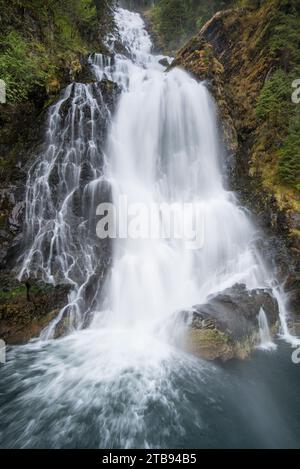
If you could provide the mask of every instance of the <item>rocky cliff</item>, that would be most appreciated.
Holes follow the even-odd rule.
[[[282,278],[289,276],[287,286],[293,293],[293,309],[299,300],[300,240],[300,158],[298,142],[299,106],[291,100],[293,81],[300,77],[299,35],[296,31],[300,24],[300,3],[295,1],[272,0],[259,2],[252,8],[236,8],[217,13],[188,44],[181,49],[172,66],[182,66],[193,74],[197,79],[206,80],[214,95],[218,105],[223,137],[227,150],[228,185],[238,192],[243,203],[256,213],[259,223],[274,240],[274,250],[268,255],[275,259]]]
[[[108,0],[59,1],[17,1],[13,0],[9,3],[0,0],[1,15],[0,30],[0,78],[6,82],[7,103],[0,105],[0,323],[0,335],[9,343],[21,342],[35,336],[57,313],[67,302],[67,295],[69,288],[64,285],[55,288],[45,284],[39,279],[30,279],[20,284],[16,278],[18,267],[18,259],[24,247],[23,231],[26,185],[29,168],[40,153],[45,151],[44,144],[49,106],[58,100],[62,91],[69,83],[76,82],[88,83],[94,80],[88,64],[88,55],[95,51],[103,53],[107,50],[104,39],[114,28],[112,1]],[[115,89],[104,83],[101,89],[104,101],[110,106]]]

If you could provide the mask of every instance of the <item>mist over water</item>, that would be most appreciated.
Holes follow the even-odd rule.
[[[175,321],[175,313],[206,301],[208,296],[238,283],[245,283],[248,288],[273,286],[274,280],[255,247],[258,233],[234,194],[225,189],[222,174],[222,149],[218,138],[215,105],[204,84],[198,83],[180,68],[167,73],[159,62],[162,57],[151,55],[151,41],[140,15],[118,8],[116,20],[126,55],[116,54],[113,60],[95,53],[90,59],[97,80],[109,79],[117,83],[122,90],[115,115],[104,102],[98,85],[73,84],[69,86],[60,100],[50,111],[46,151],[31,169],[28,179],[26,229],[30,243],[23,259],[20,278],[36,274],[53,284],[65,281],[72,286],[68,305],[42,335],[42,339],[10,350],[8,363],[1,370],[0,399],[0,444],[4,447],[102,448],[159,447],[239,447],[298,446],[299,425],[281,404],[284,392],[293,397],[300,373],[290,361],[286,347],[281,345],[276,366],[272,356],[257,352],[257,356],[247,364],[232,363],[224,368],[184,353],[181,346],[184,339],[184,326]],[[104,284],[99,265],[99,248],[96,241],[95,218],[98,196],[108,184],[112,199],[117,208],[121,196],[126,196],[130,204],[142,203],[148,206],[162,203],[191,202],[201,209],[205,241],[201,249],[188,249],[185,240],[141,239],[114,240],[112,266]],[[69,318],[70,334],[57,340],[52,340],[55,324],[65,315]],[[82,164],[88,164],[89,179],[85,183],[81,177]],[[101,145],[103,121],[107,136],[105,150]],[[56,174],[58,182],[56,194],[49,188]],[[74,216],[74,206],[83,218],[79,227]],[[91,282],[94,289],[92,303],[87,292]],[[107,42],[113,51],[115,38],[111,37]],[[282,388],[276,381],[286,383],[287,391]],[[89,327],[83,329],[89,316]]]

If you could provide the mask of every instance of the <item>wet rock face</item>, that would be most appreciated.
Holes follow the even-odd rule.
[[[28,287],[31,281],[26,285],[15,280],[18,268],[19,259],[23,252],[26,242],[23,230],[25,215],[25,197],[28,172],[33,163],[39,164],[37,155],[42,154],[45,144],[45,131],[46,113],[37,120],[35,133],[21,149],[19,157],[7,176],[5,181],[0,180],[0,311],[0,337],[8,343],[22,343],[34,337],[38,336],[40,332],[50,321],[56,317],[60,309],[68,303],[68,294],[69,288],[64,285],[59,285],[55,288],[40,282],[32,281],[32,287]],[[91,169],[89,153],[83,154],[79,188],[74,195],[72,208],[73,212],[72,227],[75,231],[84,218],[89,215],[89,232],[94,241],[99,267],[99,278],[103,279],[111,264],[111,244],[106,240],[99,240],[96,236],[96,224],[98,220],[95,212],[91,218],[88,208],[90,206],[89,193],[84,189],[95,176]],[[120,91],[119,87],[107,79],[99,83],[91,80],[90,67],[88,63],[81,71],[81,78],[89,83],[99,100],[101,107],[103,102],[103,114],[99,118],[99,135],[97,135],[100,150],[104,145],[108,123],[106,112],[113,113]],[[60,180],[56,164],[54,166],[49,179],[52,197],[54,202],[60,197]],[[96,294],[99,289],[91,277],[82,294],[86,301],[93,307]],[[110,187],[103,182],[96,195],[98,202],[109,202],[111,195]],[[61,118],[63,122],[66,118],[69,110],[67,101],[61,111]],[[6,146],[0,146],[4,153],[8,152],[13,142],[8,141]],[[83,113],[87,123],[90,119],[90,111],[87,106]],[[103,160],[99,155],[99,174],[102,170]],[[28,126],[28,122],[24,121],[24,127]]]
[[[209,299],[207,304],[194,306],[191,312],[187,312],[183,313],[188,327],[188,332],[187,347],[189,351],[209,360],[216,359],[226,360],[234,358],[246,358],[251,352],[258,341],[258,317],[261,307],[265,311],[271,331],[275,331],[278,324],[279,316],[279,311],[277,301],[272,295],[271,291],[259,289],[248,291],[245,286],[237,284],[231,288]]]
[[[44,119],[41,115],[42,111],[42,103],[36,103],[32,102],[22,103],[17,106],[2,106],[0,110],[0,270],[13,268],[20,253],[20,244],[22,240],[22,232],[24,217],[26,182],[29,168],[38,153],[43,137],[45,129],[44,124]],[[38,102],[38,93],[36,99]]]
[[[13,279],[11,275],[2,273],[0,276],[1,281],[0,300],[0,337],[8,344],[19,344],[24,343],[33,338],[38,337],[43,328],[47,326],[49,322],[55,318],[61,308],[67,303],[68,295],[70,288],[65,285],[54,287],[35,280],[29,280],[25,283],[20,283]]]
[[[107,106],[109,107],[110,111],[113,111],[114,109],[119,96],[120,96],[121,91],[118,85],[115,83],[109,80],[102,80],[98,86],[99,86],[104,100]]]
[[[0,190],[0,217],[1,221],[0,238],[0,265],[5,262],[5,258],[9,255],[9,250],[13,249],[20,240],[20,233],[22,229],[24,210],[24,201],[16,200],[15,190],[16,192],[16,186],[11,186]]]

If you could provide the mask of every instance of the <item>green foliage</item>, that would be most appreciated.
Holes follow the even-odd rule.
[[[0,42],[4,51],[0,56],[0,63],[1,77],[5,82],[7,86],[7,99],[12,102],[16,102],[25,100],[31,88],[36,84],[40,84],[44,76],[42,71],[39,66],[39,62],[38,58],[30,54],[28,45],[20,35],[16,32],[12,31]]]
[[[282,142],[282,146],[278,154],[279,158],[278,165],[278,175],[281,181],[296,188],[297,184],[300,180],[300,113],[296,104],[292,103],[291,96],[293,90],[291,85],[294,79],[300,76],[300,68],[296,67],[293,72],[288,74],[284,71],[279,69],[274,74],[265,84],[260,94],[257,104],[256,111],[258,116],[264,123],[266,127],[276,135],[276,141]],[[275,142],[270,142],[271,147]]]
[[[60,8],[56,9],[55,12],[56,21],[62,20],[65,24],[66,32],[67,32],[66,36],[72,39],[78,35],[78,31],[83,37],[91,38],[97,30],[97,24],[98,22],[96,6],[94,0],[65,0],[60,2],[59,0]]]
[[[273,30],[273,33],[270,42],[270,49],[271,55],[279,59],[282,67],[283,68],[288,71],[292,68],[294,64],[300,63],[300,37],[299,33],[300,27],[300,16],[295,14],[286,14],[282,13],[277,14],[275,18],[277,23]]]
[[[300,191],[300,111],[298,111],[294,117],[290,121],[287,138],[286,138],[282,147],[279,152],[278,173],[281,179],[286,183],[293,186]]]
[[[164,43],[173,46],[179,42],[185,40],[185,31],[188,21],[187,12],[183,2],[179,0],[167,0],[163,1],[159,0],[153,9],[152,16],[157,28],[157,30]]]
[[[62,75],[66,75],[64,68],[71,68],[73,63],[79,60],[80,56],[86,54],[98,44],[99,24],[107,20],[108,6],[113,0],[10,0],[9,4],[6,0],[0,0],[1,19],[0,24],[0,78],[6,82],[8,103],[14,103],[26,101],[30,92],[36,85],[46,88],[53,83],[59,84]]]
[[[281,119],[286,119],[286,114],[290,112],[292,107],[291,98],[291,88],[292,78],[282,70],[278,69],[269,80],[267,80],[259,96],[256,108],[256,113],[260,119],[269,119],[276,122]]]
[[[188,39],[195,34],[212,15],[218,10],[230,7],[232,1],[214,0],[205,0],[200,2],[197,0],[157,0],[151,11],[151,15],[155,30],[165,47],[173,51],[180,47]]]

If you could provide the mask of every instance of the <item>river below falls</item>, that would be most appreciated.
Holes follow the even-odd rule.
[[[70,346],[68,355],[65,348],[55,346],[50,342],[42,345],[33,342],[28,347],[16,347],[9,354],[10,358],[7,364],[1,367],[0,398],[1,415],[0,422],[0,435],[1,447],[60,448],[277,448],[300,448],[300,403],[299,399],[300,367],[291,361],[291,347],[279,340],[276,352],[256,351],[248,361],[231,361],[226,364],[213,364],[173,350],[157,363],[149,363],[145,357],[145,366],[125,365],[126,357],[120,357],[120,370],[112,376],[109,369],[103,370],[100,345],[99,352],[102,381],[97,380],[99,369],[85,356],[75,355],[70,338],[66,338]],[[90,340],[87,333],[85,344]]]

